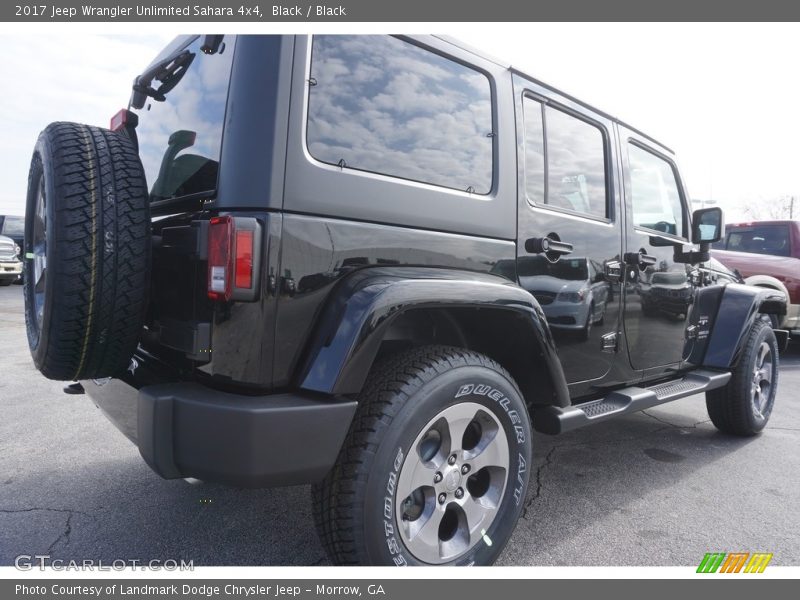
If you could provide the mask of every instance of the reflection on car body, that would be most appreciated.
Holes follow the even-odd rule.
[[[637,290],[641,298],[642,309],[645,314],[652,315],[661,313],[683,319],[688,315],[689,309],[693,296],[693,288],[685,271],[671,271],[667,272],[653,272],[649,277],[649,282],[644,276],[637,286]]]
[[[603,321],[609,297],[610,285],[603,278],[602,267],[594,261],[581,257],[563,259],[552,263],[543,255],[520,257],[518,261],[518,274],[520,285],[534,296],[542,308],[552,329],[576,330],[588,337],[592,325]]]

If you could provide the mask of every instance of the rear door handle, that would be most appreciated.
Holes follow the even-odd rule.
[[[525,241],[525,249],[528,253],[537,254],[543,253],[547,255],[550,260],[556,260],[561,256],[568,255],[573,252],[573,245],[569,243],[561,241],[557,235],[552,233],[547,236],[542,238],[530,238]]]

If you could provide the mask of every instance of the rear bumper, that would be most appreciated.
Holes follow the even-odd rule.
[[[261,487],[309,483],[321,480],[333,465],[355,412],[356,401],[294,394],[247,396],[222,392],[194,383],[173,383],[146,385],[138,389],[119,380],[104,382],[83,381],[86,392],[123,433],[136,443],[143,458],[156,473],[167,479],[190,477],[244,487]]]

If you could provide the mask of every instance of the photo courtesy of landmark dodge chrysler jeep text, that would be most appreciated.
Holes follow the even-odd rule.
[[[76,380],[120,430],[137,445],[144,460],[163,478],[195,478],[241,486],[313,485],[314,518],[321,539],[334,564],[491,564],[502,551],[525,504],[536,432],[556,434],[704,391],[712,423],[726,434],[754,435],[763,429],[774,407],[779,347],[787,333],[770,328],[770,316],[786,312],[783,293],[740,284],[705,266],[710,246],[725,228],[718,207],[689,212],[688,196],[671,150],[640,131],[566,94],[452,41],[432,36],[209,36],[179,37],[135,77],[129,107],[112,117],[110,130],[72,123],[52,123],[38,137],[30,169],[25,232],[25,297],[28,338],[36,367],[49,379]]]

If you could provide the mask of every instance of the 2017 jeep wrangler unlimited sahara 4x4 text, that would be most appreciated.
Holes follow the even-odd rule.
[[[719,208],[689,212],[688,196],[671,151],[660,142],[570,96],[449,40],[431,36],[320,36],[198,36],[177,38],[135,80],[129,107],[113,117],[111,129],[54,122],[41,133],[31,162],[26,219],[25,301],[28,339],[35,364],[47,378],[80,381],[94,401],[138,447],[144,460],[163,478],[196,478],[247,487],[313,483],[314,518],[323,544],[336,564],[491,564],[506,544],[524,505],[530,478],[533,429],[552,435],[704,391],[711,420],[722,432],[751,436],[765,427],[775,400],[779,343],[767,317],[785,312],[784,295],[710,276],[702,265],[724,228]]]

